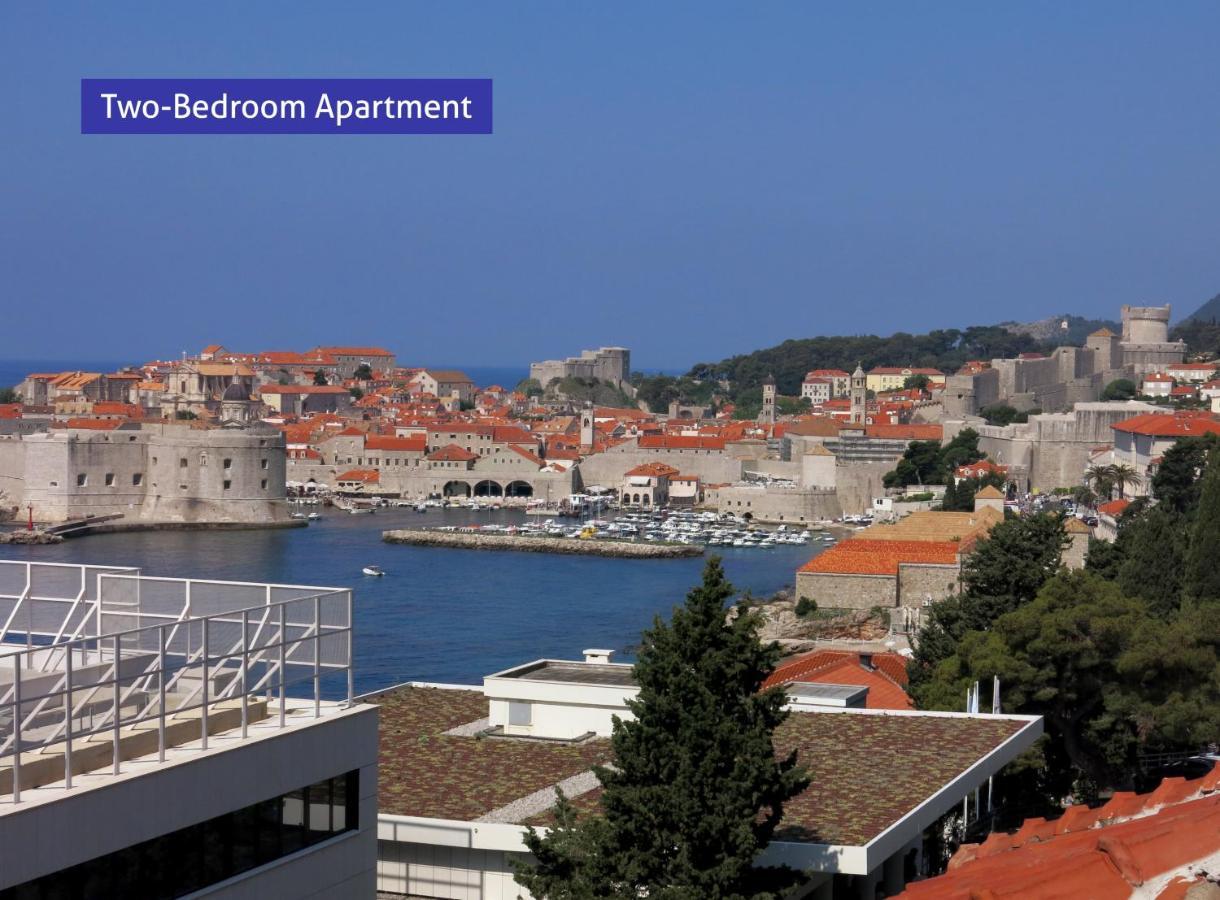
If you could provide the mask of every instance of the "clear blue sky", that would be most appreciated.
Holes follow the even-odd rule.
[[[813,334],[881,332],[1037,318],[1064,311],[1111,317],[1123,302],[1172,302],[1182,315],[1220,290],[1220,7],[1213,3],[570,3],[33,3],[10,6],[0,24],[0,357],[114,358],[166,356],[216,340],[236,349],[284,349],[326,343],[378,343],[394,348],[405,362],[519,363],[603,344],[627,344],[639,366],[674,368]],[[463,76],[495,79],[495,135],[475,137],[120,137],[79,135],[79,78],[104,77]]]

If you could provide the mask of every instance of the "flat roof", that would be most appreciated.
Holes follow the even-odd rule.
[[[626,664],[590,663],[574,661],[540,660],[526,665],[504,671],[488,677],[581,684],[634,687],[633,667]]]
[[[859,685],[846,685],[811,682],[793,682],[786,685],[786,690],[789,695],[805,698],[840,701],[846,703],[858,697],[863,697],[869,690],[867,686]]]
[[[776,733],[776,753],[795,751],[811,777],[811,787],[787,803],[776,841],[864,846],[1037,720],[1027,718],[855,710],[820,712],[793,712]],[[611,759],[609,739],[567,744],[527,739],[476,737],[469,728],[457,735],[444,732],[487,719],[489,703],[478,689],[458,690],[439,687],[403,686],[361,699],[380,705],[379,809],[384,814],[473,821]],[[577,810],[596,811],[599,788],[572,797]],[[510,820],[522,824],[548,824],[549,811]]]

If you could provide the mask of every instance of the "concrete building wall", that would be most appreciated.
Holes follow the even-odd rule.
[[[835,475],[837,498],[842,514],[851,515],[859,515],[871,510],[874,498],[884,496],[885,492],[883,481],[884,475],[895,467],[896,459],[888,462],[857,463],[837,463]]]
[[[230,898],[295,897],[323,898],[372,897],[375,892],[377,791],[377,713],[373,706],[359,706],[353,711],[250,740],[228,744],[217,738],[210,752],[191,751],[181,760],[171,751],[170,763],[140,769],[128,762],[125,776],[104,775],[105,783],[91,786],[89,776],[81,777],[81,786],[50,802],[31,802],[0,814],[0,846],[4,846],[0,888],[20,884],[352,770],[360,770],[360,805],[359,828],[312,848],[253,870],[209,890],[208,896]]]
[[[530,900],[530,895],[514,881],[509,859],[526,860],[529,854],[497,850],[382,840],[379,844],[377,889],[381,891],[412,896],[443,898],[447,900]]]

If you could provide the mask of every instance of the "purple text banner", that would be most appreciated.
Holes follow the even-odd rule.
[[[81,79],[81,133],[88,134],[492,134],[492,79]]]

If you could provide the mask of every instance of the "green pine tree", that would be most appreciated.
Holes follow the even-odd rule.
[[[1209,460],[1203,475],[1199,503],[1191,529],[1190,540],[1185,556],[1184,575],[1184,596],[1196,602],[1220,603],[1220,567],[1217,563],[1217,552],[1220,547],[1220,454],[1209,454]]]
[[[614,722],[614,766],[596,769],[604,788],[599,813],[578,818],[562,799],[555,827],[545,836],[530,830],[525,841],[535,861],[517,868],[517,881],[541,900],[581,900],[592,897],[668,900],[771,900],[804,877],[790,869],[754,865],[782,817],[784,804],[810,783],[793,755],[777,760],[771,734],[787,717],[782,689],[759,690],[778,659],[778,647],[759,642],[757,614],[742,612],[727,622],[725,604],[734,592],[715,556],[705,566],[702,584],[692,590],[667,624],[658,617],[645,635],[634,672],[640,695],[628,703],[634,719]]]

